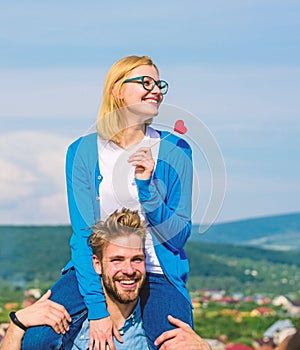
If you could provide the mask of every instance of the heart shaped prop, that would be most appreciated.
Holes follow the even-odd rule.
[[[187,129],[185,125],[184,126],[184,121],[182,120],[178,120],[175,122],[174,131],[179,133],[180,134],[185,134],[187,131]]]
[[[178,132],[180,134],[185,134],[187,131],[187,129],[185,125],[183,120],[177,120],[175,123],[174,127],[172,132],[168,134],[157,142],[155,143],[151,146],[149,147],[151,148],[157,144],[171,135],[175,132]]]

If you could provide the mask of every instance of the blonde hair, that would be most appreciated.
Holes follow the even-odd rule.
[[[100,137],[105,140],[111,140],[117,143],[119,142],[121,133],[126,127],[126,121],[120,114],[120,109],[125,108],[123,101],[118,97],[124,81],[132,70],[143,65],[152,65],[159,73],[158,69],[149,56],[133,56],[135,55],[125,57],[116,62],[109,70],[105,79],[101,103],[97,118],[96,128]],[[147,124],[151,124],[150,120]]]
[[[117,237],[124,236],[128,236],[134,234],[141,238],[143,249],[145,245],[146,230],[143,225],[143,223],[137,211],[133,211],[129,209],[124,208],[119,211],[117,210],[108,217],[105,221],[101,221],[96,224],[92,227],[92,233],[88,240],[88,242],[94,254],[100,259],[102,258],[103,250],[109,243],[113,239]]]

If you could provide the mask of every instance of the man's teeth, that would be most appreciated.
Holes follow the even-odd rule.
[[[122,280],[119,282],[126,285],[130,285],[135,283],[135,280]]]

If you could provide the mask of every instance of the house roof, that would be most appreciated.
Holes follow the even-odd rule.
[[[226,346],[226,350],[253,350],[253,348],[248,346],[244,344],[238,343],[231,343]]]
[[[273,309],[263,306],[259,306],[261,307],[257,307],[256,310],[262,313],[275,311]]]
[[[277,321],[273,324],[264,332],[264,336],[269,338],[273,338],[275,333],[284,329],[289,328],[294,328],[294,326],[290,320],[288,319],[284,319],[286,320],[279,320]]]
[[[293,306],[300,307],[300,301],[291,301],[291,303]]]

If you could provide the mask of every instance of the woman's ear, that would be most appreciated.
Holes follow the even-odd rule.
[[[98,257],[94,254],[92,257],[92,261],[95,272],[99,275],[103,274],[102,273],[102,270],[101,263]]]
[[[118,100],[122,100],[123,99],[123,95],[122,88],[119,88],[115,83],[114,86],[112,88],[112,94],[114,97],[115,98]]]

